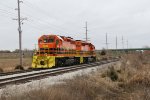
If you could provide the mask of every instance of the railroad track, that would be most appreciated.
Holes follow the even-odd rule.
[[[0,73],[0,77],[3,76],[11,75],[16,74],[24,73],[34,71],[30,69],[28,70],[22,70],[11,72],[4,72]]]
[[[26,72],[18,73],[7,75],[1,76],[0,79],[0,86],[1,88],[7,85],[14,84],[19,84],[27,82],[34,80],[36,80],[44,78],[49,76],[53,76],[61,74],[68,72],[74,71],[76,70],[88,68],[98,66],[100,65],[109,63],[118,61],[118,59],[114,59],[112,60],[102,61],[93,63],[85,64],[71,66],[67,67],[63,67],[54,69],[40,70]]]
[[[35,72],[41,70],[47,70],[45,69],[30,69],[26,70],[21,70],[10,72],[2,72],[0,73],[0,77],[11,75],[18,74],[26,73],[31,72]]]

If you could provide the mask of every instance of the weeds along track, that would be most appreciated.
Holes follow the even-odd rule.
[[[118,59],[111,59],[113,60],[101,61],[87,64],[76,65],[67,67],[56,68],[54,69],[38,70],[35,71],[31,70],[25,72],[25,71],[16,73],[12,73],[8,75],[1,76],[0,79],[0,86],[1,88],[7,85],[14,84],[19,84],[29,82],[33,80],[36,80],[44,78],[49,76],[53,76],[58,75],[69,72],[77,70],[82,69],[93,67],[105,64],[118,61]]]

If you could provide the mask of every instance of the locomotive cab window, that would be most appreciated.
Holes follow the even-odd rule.
[[[39,40],[39,43],[42,43],[42,40]]]
[[[59,40],[56,40],[56,44],[58,45],[59,44]]]
[[[53,37],[52,39],[51,37],[48,42],[51,43],[55,42],[54,41]]]
[[[46,39],[44,39],[44,43],[48,43],[48,40]]]

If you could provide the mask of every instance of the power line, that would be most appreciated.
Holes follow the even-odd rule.
[[[1,9],[0,10],[0,15],[2,18],[6,18],[6,16],[8,20],[8,17],[11,21],[13,17],[11,17],[17,15],[14,13],[12,13],[8,11]]]
[[[9,9],[14,11],[14,8],[2,3],[0,5],[6,8],[10,8]],[[16,14],[11,12],[13,11],[9,11],[4,9],[0,9],[2,11],[6,12],[10,14],[14,14],[14,15]]]
[[[40,25],[43,24],[41,25],[46,25],[46,26],[56,30],[60,31],[64,33],[68,33],[68,29],[67,32],[63,30],[66,30],[61,28],[60,29],[60,25],[59,27],[51,23],[48,23],[50,22],[43,20],[45,21],[41,21],[41,18],[34,17],[32,14],[31,19],[33,16],[33,18],[38,20],[39,21],[33,20],[37,22],[36,23],[39,23]],[[39,13],[39,10],[41,13],[45,13],[43,14],[50,18],[52,16],[48,16],[50,15],[42,9],[37,6],[34,4],[34,5],[31,3],[27,1],[26,0],[25,5],[31,8],[35,8],[37,12],[37,8]],[[7,5],[1,4],[1,5],[13,10],[13,8]],[[29,14],[25,14],[21,13],[24,15],[28,15],[31,16]],[[3,12],[6,13],[6,11]],[[49,26],[52,25],[54,26]],[[36,25],[38,24],[34,24]],[[26,4],[26,2],[27,2],[27,3]],[[31,10],[30,9],[30,11],[31,11]],[[11,12],[10,11],[10,13],[11,13]],[[57,27],[54,27],[55,26]]]
[[[0,9],[1,12],[9,15],[14,15],[16,14],[3,9]]]
[[[37,25],[36,27],[34,23],[34,26],[32,23],[28,24],[30,23],[26,23],[27,25],[32,27],[33,28],[39,30],[37,31],[41,31],[43,30],[39,27]]]
[[[40,8],[34,4],[34,5],[28,1],[26,1],[25,5],[31,8],[36,8],[36,12],[38,8],[38,12],[40,11],[42,13],[47,16],[48,18],[51,18],[51,16],[49,16],[50,15],[45,12],[43,9]],[[62,28],[59,26],[59,29],[58,26],[55,25],[54,24],[48,22],[48,21],[43,21],[42,23],[44,22],[47,23],[50,28],[50,25],[53,25],[53,26],[51,26],[52,29],[52,27],[58,30],[61,30],[62,31],[63,30],[64,33],[68,33],[68,31],[66,32],[64,30],[67,30],[63,28]],[[38,19],[39,20],[39,18],[36,17],[36,19]],[[61,29],[63,29],[61,30]],[[34,18],[35,18],[35,17]],[[41,20],[41,19],[40,19]]]
[[[43,25],[52,29],[66,33],[66,32],[56,28],[49,26],[50,24],[45,21],[41,21],[41,19],[33,16],[31,16],[28,14],[23,14],[26,15],[31,18],[35,18],[34,19],[30,19],[27,21],[31,23],[29,24],[28,22],[28,25],[33,24],[34,21],[34,25],[30,25],[33,27],[41,31],[43,29],[38,29],[42,27],[38,25]],[[35,19],[36,19],[36,20],[35,21]],[[38,21],[37,22],[37,20],[38,20]],[[37,27],[38,26],[40,27]]]
[[[41,29],[41,25],[40,27],[37,23],[33,24],[35,23],[32,23],[33,22],[29,20],[27,21],[31,23],[26,23],[29,27],[30,26],[35,29],[39,31],[43,32],[50,29],[47,28],[46,30],[42,28]]]
[[[40,25],[44,25],[52,29],[61,31],[62,32],[67,33],[59,28],[53,27],[50,26],[51,23],[48,22],[44,20],[43,21],[39,18],[26,13],[22,14],[31,18],[27,21],[30,22],[35,22],[34,27],[36,25],[37,27],[38,23]],[[33,19],[32,20],[32,18],[33,18]],[[36,20],[35,21],[35,19],[36,19]],[[38,21],[37,22],[37,20],[38,20]],[[40,28],[40,30],[41,30],[41,29]]]
[[[53,17],[48,15],[50,14],[49,13],[45,11],[45,10],[40,8],[39,6],[35,4],[34,5],[29,1],[25,1],[28,3],[26,3],[28,7],[34,8],[32,7],[34,7],[37,12],[37,8],[38,10],[39,8],[38,13],[39,11],[47,16],[47,17],[51,18]],[[54,19],[55,18],[56,20],[56,16],[53,16]],[[72,16],[69,16],[70,19]],[[68,22],[69,22],[69,21],[68,20]],[[71,22],[72,22],[72,21],[71,20]]]
[[[0,5],[4,7],[6,7],[10,9],[14,9],[14,8],[2,3]]]
[[[36,26],[38,22],[40,25],[45,25],[50,28],[56,30],[60,31],[64,33],[68,33],[66,32],[63,30],[62,31],[59,27],[49,26],[52,24],[44,20],[41,20],[40,18],[32,16],[28,14],[25,15],[27,15],[31,18],[35,18],[33,19],[28,19],[31,21],[37,23],[35,24]],[[35,21],[35,19],[36,19],[36,20]],[[37,22],[37,20],[38,20],[38,21]]]
[[[42,9],[36,5],[31,3],[30,1],[26,1],[25,4],[26,6],[32,8],[32,10],[35,9],[36,11],[36,12],[40,12],[40,16],[42,12],[43,15],[45,15],[49,18],[51,18],[53,17],[48,15],[50,14],[47,12],[43,9]],[[66,28],[58,26],[59,25],[55,25],[47,21],[45,22],[50,24],[49,25],[49,26],[52,25],[54,25],[51,27],[54,27],[58,29],[59,30],[63,30],[63,31],[65,30],[67,31],[63,33],[68,33],[68,29],[66,30]],[[54,17],[55,19],[57,18],[55,17]],[[72,31],[69,32],[72,33]],[[38,9],[39,10],[37,10],[37,9]],[[30,9],[30,11],[31,11],[31,10]],[[62,24],[62,26],[63,26],[63,25]]]
[[[16,14],[11,11],[5,9],[1,9],[0,7],[0,12],[6,15],[3,16],[10,18],[11,19],[13,18],[8,17],[11,16],[15,16]],[[2,3],[1,2],[0,6],[2,6],[6,8],[8,8],[12,10],[13,10],[15,9],[11,7]],[[8,16],[6,16],[7,14]]]
[[[51,18],[53,16],[49,16],[49,14],[47,14],[47,12],[36,5],[34,3],[34,5],[28,1],[27,2],[26,0],[25,5],[31,8],[35,8],[36,12],[38,8],[38,13],[40,11],[42,13]]]

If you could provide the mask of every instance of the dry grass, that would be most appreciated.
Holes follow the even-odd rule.
[[[0,59],[0,69],[1,69],[5,72],[14,71],[16,66],[19,65],[19,58],[13,59],[9,59],[11,58],[7,59],[9,58],[5,59]],[[32,58],[24,58],[23,61],[23,66],[26,68],[30,67],[32,62]]]
[[[98,72],[89,74],[90,75],[77,76],[73,79],[63,81],[66,83],[54,85],[47,88],[46,89],[41,86],[38,90],[36,89],[30,91],[22,94],[23,95],[3,95],[0,100],[150,100],[150,62],[149,60],[150,56],[148,55],[135,54],[131,54],[129,55],[124,55],[122,58],[121,64],[119,64],[113,65],[108,67],[110,68],[106,68],[103,70],[99,70],[98,68]]]
[[[126,98],[123,100],[150,100],[150,63],[149,58],[150,60],[150,55],[134,54],[130,55],[124,55],[120,69],[120,73],[118,73],[118,80],[119,84],[117,85],[124,91],[119,95]]]
[[[61,84],[50,86],[50,87],[45,89],[40,86],[40,87],[38,90],[36,89],[33,90],[25,93],[22,93],[22,95],[4,95],[0,98],[3,100],[104,100],[106,97],[110,99],[112,95],[113,96],[118,94],[117,93],[116,91],[120,91],[116,89],[116,84],[112,84],[104,79],[99,76],[101,75],[96,76],[97,75],[93,76],[78,76],[73,79],[75,80],[65,80],[66,83],[65,84]],[[110,94],[110,96],[108,95],[106,94]]]
[[[147,55],[138,54],[134,55],[129,55],[125,56],[123,62],[124,60],[124,63],[122,67],[121,66],[122,70],[122,74],[120,76],[122,79],[123,80],[121,84],[120,85],[124,90],[124,91],[128,93],[126,94],[128,99],[137,100],[150,100],[150,63],[149,58],[150,60],[150,55]]]
[[[15,67],[19,65],[19,53],[0,53],[0,71],[3,72],[1,71],[6,72],[14,71],[15,69]],[[30,53],[24,53],[23,60],[23,67],[26,69],[31,66],[32,60],[32,53],[28,52]]]

